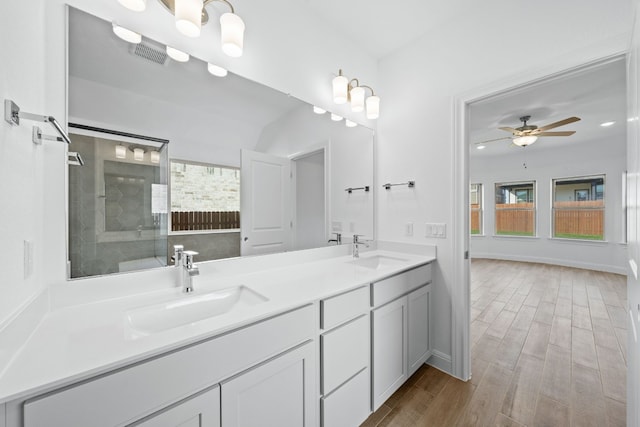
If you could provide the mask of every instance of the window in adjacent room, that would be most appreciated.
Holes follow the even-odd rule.
[[[171,231],[181,231],[229,229],[240,229],[240,172],[239,168],[197,163],[178,160],[171,160],[170,169]]]
[[[604,199],[605,179],[605,175],[553,179],[553,237],[558,238],[594,240],[604,240],[604,225],[605,203]]]
[[[471,215],[470,214],[471,235],[483,235],[483,199],[482,184],[476,183],[478,184],[470,184],[470,209]]]
[[[536,232],[535,225],[536,212],[535,181],[529,181],[527,182],[505,183],[497,183],[495,186],[495,234],[502,236],[535,236]]]

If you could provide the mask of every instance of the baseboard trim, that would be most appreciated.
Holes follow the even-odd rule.
[[[453,373],[452,364],[452,360],[451,356],[443,353],[437,350],[433,350],[431,356],[425,363],[436,368],[450,375],[456,377]]]
[[[507,254],[483,253],[472,253],[472,259],[478,258],[502,260],[537,263],[554,265],[598,271],[624,275],[627,274],[626,268],[604,264],[598,264],[579,262],[579,261],[527,256]]]

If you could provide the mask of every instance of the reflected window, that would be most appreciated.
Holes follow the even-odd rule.
[[[527,182],[505,183],[499,183],[495,185],[495,234],[502,236],[536,236],[535,212],[536,208],[535,191],[536,181],[529,181]]]
[[[483,199],[482,184],[470,184],[470,227],[472,235],[483,235]]]
[[[175,160],[171,160],[170,165],[171,231],[223,230],[234,230],[240,228],[240,169],[238,168]]]
[[[604,240],[604,224],[605,206],[604,201],[605,175],[594,176],[553,179],[553,237],[558,238],[589,240]]]

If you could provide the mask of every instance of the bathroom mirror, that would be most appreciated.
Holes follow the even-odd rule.
[[[79,135],[76,140],[91,137],[98,146],[91,149],[106,155],[94,161],[95,169],[78,172],[80,167],[70,166],[69,256],[72,278],[115,273],[169,264],[173,245],[182,244],[187,249],[201,252],[196,261],[305,249],[329,245],[335,231],[344,235],[361,234],[373,239],[373,130],[361,126],[347,127],[344,121],[332,121],[329,114],[315,114],[312,106],[294,97],[231,73],[219,78],[209,72],[207,63],[191,56],[187,62],[179,62],[166,55],[166,46],[144,37],[139,45],[126,42],[114,34],[111,23],[69,6],[68,97],[69,118],[70,133]],[[233,208],[212,206],[183,208],[173,203],[171,187],[178,182],[177,173],[193,167],[208,177],[237,175],[240,185],[239,221],[211,217],[234,218]],[[194,178],[177,191],[198,193],[207,198],[219,190],[206,179]],[[126,200],[127,208],[107,199],[106,191],[117,193],[119,185],[125,185],[127,191],[141,195],[141,201]],[[181,216],[174,209],[193,210],[193,225],[171,226]],[[152,176],[133,160],[134,148],[141,148],[148,167],[156,169]],[[115,145],[124,146],[129,166],[118,165]],[[77,222],[81,214],[73,209],[86,209],[94,220],[91,224]],[[93,184],[78,185],[78,180],[71,177],[81,174],[93,176]],[[113,219],[132,206],[145,211],[126,211],[126,220]],[[76,268],[88,255],[101,262],[85,262],[86,268]],[[79,247],[80,235],[83,243],[96,243],[91,247]],[[107,242],[109,249],[98,250],[98,244]],[[159,163],[150,164],[153,151]],[[225,198],[234,191],[226,188]],[[165,209],[157,206],[166,200]]]

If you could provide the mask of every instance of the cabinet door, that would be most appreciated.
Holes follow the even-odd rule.
[[[430,298],[430,286],[425,286],[412,292],[408,296],[408,376],[412,375],[428,358],[431,354],[429,320]]]
[[[237,376],[222,384],[221,388],[222,416],[222,425],[226,427],[248,427],[265,426],[292,427],[311,426],[315,425],[317,401],[313,398],[316,394],[314,345],[310,342],[279,356]]]
[[[407,297],[402,297],[374,310],[372,314],[373,342],[372,346],[373,350],[372,356],[373,370],[373,411],[377,410],[387,398],[393,394],[407,378],[407,359],[406,352],[407,332],[406,327]]]
[[[157,414],[154,414],[139,422],[133,424],[130,426],[143,427],[220,427],[220,388],[217,386],[209,390],[177,404],[172,407]]]

